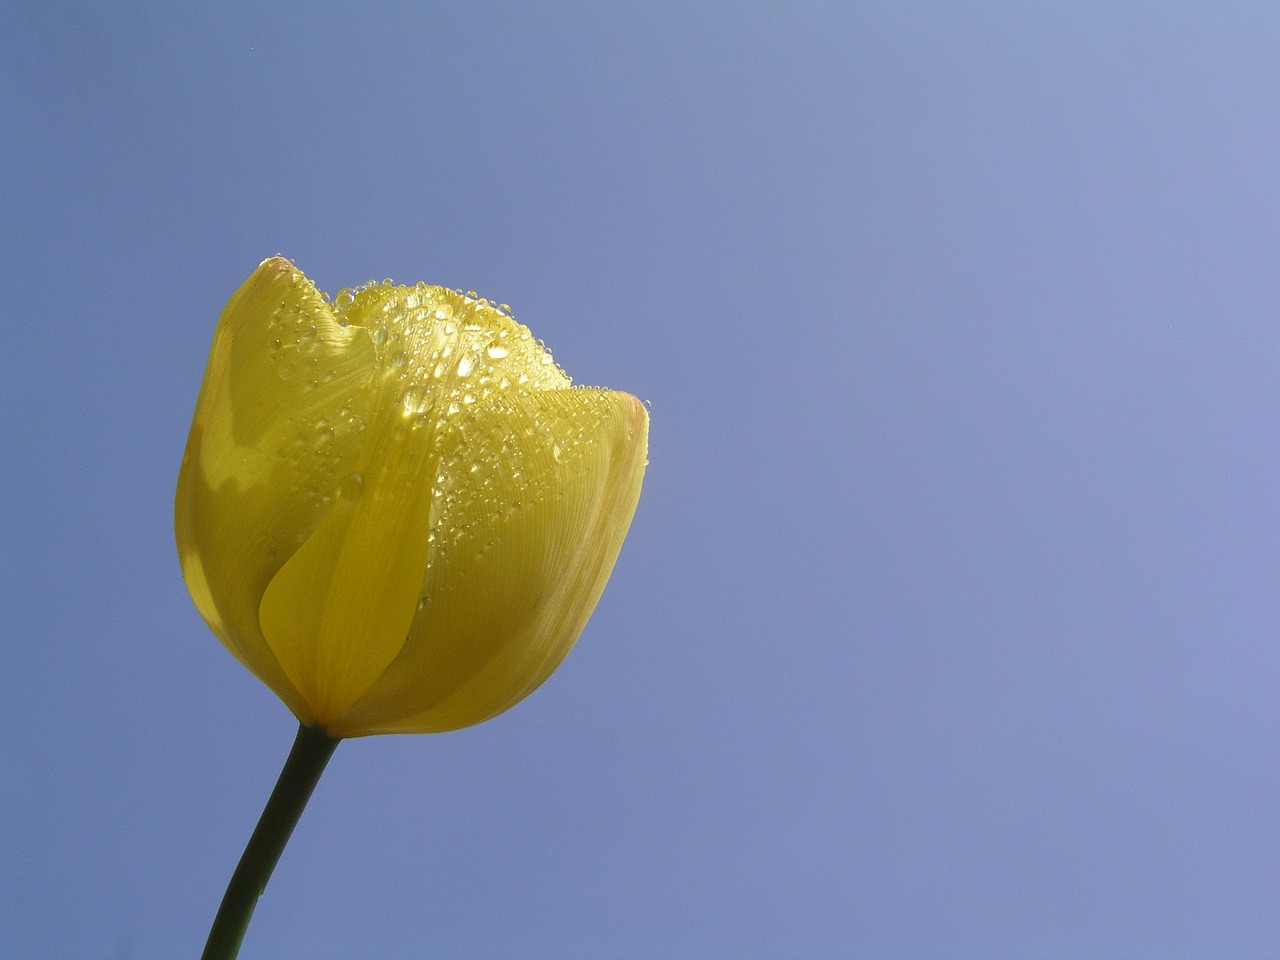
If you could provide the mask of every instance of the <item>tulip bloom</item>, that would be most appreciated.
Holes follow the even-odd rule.
[[[340,293],[332,303],[289,261],[277,257],[263,262],[230,300],[219,321],[179,478],[175,528],[183,573],[199,612],[224,645],[283,700],[302,723],[338,738],[375,734],[446,731],[481,722],[514,705],[544,681],[572,648],[605,586],[636,507],[646,460],[648,418],[645,407],[630,394],[574,386],[528,329],[491,304],[442,287],[373,284]]]
[[[442,287],[370,283],[328,300],[289,260],[265,260],[232,297],[218,324],[179,477],[175,509],[177,544],[186,584],[202,616],[224,645],[286,702],[301,724],[293,750],[224,896],[203,955],[208,960],[234,958],[255,904],[333,750],[342,738],[388,733],[441,732],[479,723],[511,707],[542,683],[567,655],[599,599],[635,510],[646,462],[648,419],[644,405],[626,393],[573,387],[542,344],[502,308]]]

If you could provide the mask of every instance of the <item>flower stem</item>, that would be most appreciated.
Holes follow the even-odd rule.
[[[233,960],[237,955],[252,913],[280,856],[339,740],[328,736],[321,727],[301,726],[280,776],[245,850],[231,878],[207,940],[201,960]]]

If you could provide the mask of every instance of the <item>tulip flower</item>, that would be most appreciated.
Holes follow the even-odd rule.
[[[276,693],[300,721],[299,739],[241,865],[240,916],[215,925],[205,957],[234,956],[253,905],[334,746],[340,739],[387,733],[443,732],[482,722],[514,705],[546,680],[574,645],[602,593],[637,505],[646,459],[648,419],[645,407],[628,393],[574,386],[541,343],[503,308],[438,286],[371,283],[328,299],[286,259],[265,260],[232,297],[219,320],[180,473],[175,509],[178,550],[186,583],[201,616],[228,650]]]

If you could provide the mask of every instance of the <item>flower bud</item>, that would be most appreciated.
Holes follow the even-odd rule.
[[[333,737],[451,730],[481,722],[512,706],[542,683],[568,654],[600,597],[634,513],[646,462],[648,419],[645,407],[629,393],[574,387],[540,342],[501,308],[442,287],[369,284],[328,300],[288,260],[273,258],[262,263],[231,299],[219,320],[180,473],[176,499],[176,536],[184,577],[201,615],[226,647],[280,697],[304,725],[322,727]]]

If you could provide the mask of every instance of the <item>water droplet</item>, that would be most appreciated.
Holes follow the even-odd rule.
[[[349,500],[356,500],[361,494],[363,489],[364,479],[362,474],[358,471],[354,471],[345,477],[341,484],[340,493],[343,498]]]
[[[382,345],[386,341],[388,334],[386,326],[380,326],[370,332],[370,338],[375,345]]]
[[[505,358],[508,354],[507,348],[496,343],[493,343],[487,349],[487,356],[494,360]]]
[[[269,344],[269,351],[273,353],[277,352],[281,346],[281,341],[278,339],[272,339]]]
[[[469,375],[474,367],[474,361],[470,356],[464,355],[459,360],[457,368],[457,374],[461,377],[465,377]]]
[[[426,412],[434,404],[434,396],[429,392],[416,387],[411,387],[403,393],[402,403],[406,417]]]
[[[552,449],[552,456],[555,461],[560,462],[563,460],[563,452],[561,448],[558,444],[553,444]]]
[[[285,379],[291,376],[296,371],[296,363],[292,361],[286,361],[280,364],[277,371],[280,378]]]

